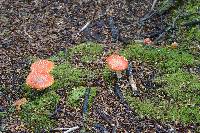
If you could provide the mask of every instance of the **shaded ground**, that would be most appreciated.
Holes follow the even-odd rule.
[[[32,1],[28,2],[10,1],[1,2],[1,33],[0,37],[2,54],[1,58],[2,64],[1,79],[1,84],[6,84],[9,88],[14,86],[19,83],[22,83],[23,77],[21,73],[23,73],[23,69],[26,69],[29,64],[27,57],[34,56],[44,58],[55,53],[63,48],[86,41],[96,41],[109,44],[113,39],[114,43],[118,38],[125,41],[129,39],[134,39],[140,37],[137,33],[140,27],[134,23],[147,12],[150,5],[150,1],[137,2],[133,2],[129,5],[132,10],[128,10],[125,1],[102,1],[99,3],[90,1],[80,5],[80,1],[73,2],[63,1],[50,1],[52,2],[44,1]],[[79,35],[75,34],[89,21],[92,21],[86,30]],[[117,30],[112,33],[112,29]],[[114,23],[114,28],[112,26]]]
[[[92,1],[82,2],[78,0],[72,2],[67,0],[59,1],[52,1],[29,1],[25,2],[15,1],[4,1],[0,2],[0,32],[1,59],[0,84],[6,89],[5,92],[9,95],[4,95],[0,102],[3,110],[15,100],[21,98],[23,92],[20,86],[23,83],[30,65],[30,59],[34,56],[41,58],[46,58],[68,47],[87,41],[92,41],[101,43],[108,47],[117,49],[132,40],[138,40],[142,39],[146,36],[146,32],[153,30],[160,30],[164,25],[162,20],[166,17],[164,16],[154,18],[158,21],[153,21],[149,24],[141,25],[137,24],[136,22],[149,11],[152,1],[147,0],[141,1],[131,1],[128,5],[125,1],[119,0],[101,0],[96,2]],[[123,132],[127,131],[134,132],[134,131],[141,132],[173,132],[173,128],[177,128],[177,131],[183,132],[189,129],[192,130],[197,127],[190,126],[186,127],[172,123],[168,124],[164,124],[154,120],[144,119],[139,119],[133,111],[127,113],[124,106],[119,101],[112,92],[104,88],[105,86],[101,88],[100,92],[94,102],[94,106],[91,111],[90,118],[93,118],[100,123],[104,125],[111,131],[111,127],[98,113],[98,108],[102,108],[107,113],[112,116],[112,120],[115,125],[118,125],[118,132]],[[65,96],[63,96],[61,102],[61,106],[63,113],[58,113],[58,127],[71,127],[77,125],[81,125],[81,115],[80,110],[73,110],[62,104],[65,100]],[[136,75],[138,78],[137,85],[143,85],[150,83],[140,83],[146,78],[150,77],[153,72],[144,64],[133,62],[134,66],[138,66],[138,71]],[[5,121],[8,132],[15,132],[21,129],[25,130],[17,117],[12,116]],[[83,32],[79,33],[81,29],[87,22],[91,22]],[[148,71],[145,76],[140,77],[140,73],[144,68]],[[92,129],[90,130],[97,132],[96,130]],[[59,92],[62,93],[62,88]]]

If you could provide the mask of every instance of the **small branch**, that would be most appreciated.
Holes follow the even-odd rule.
[[[123,104],[125,102],[125,100],[121,91],[119,85],[118,81],[117,81],[114,87],[114,91],[115,95],[119,98],[119,101],[120,99]]]
[[[129,82],[131,86],[133,92],[138,91],[136,84],[133,78],[133,75],[132,75],[130,76],[129,77]]]
[[[89,104],[88,106],[90,93],[90,88],[86,88],[84,101],[83,106],[83,110],[82,110],[84,115],[85,114],[88,112],[88,108]]]
[[[151,11],[153,11],[157,2],[157,0],[154,0],[151,8]]]
[[[109,115],[105,112],[100,110],[102,109],[99,109],[99,106],[96,110],[100,117],[104,120],[110,125],[113,126],[111,125],[115,125],[112,119],[113,119],[112,116]]]
[[[150,12],[146,14],[143,18],[140,19],[138,23],[140,24],[141,23],[145,21],[151,19],[149,18],[154,17],[155,14],[156,16],[156,12],[152,11],[150,11]]]
[[[75,130],[79,129],[79,127],[77,126],[75,127],[70,128],[66,131],[63,132],[65,133],[69,133]]]
[[[77,34],[79,34],[83,31],[90,25],[91,21],[88,21],[79,31]]]
[[[181,25],[182,26],[189,26],[200,25],[200,21],[198,20],[194,20],[190,22],[187,22]]]
[[[109,133],[107,129],[102,125],[98,124],[95,124],[94,126],[98,131],[99,129],[100,133]]]
[[[69,133],[75,130],[79,129],[79,126],[74,126],[76,127],[66,128],[56,128],[52,130],[55,131],[64,131],[64,133]]]
[[[25,35],[26,35],[31,39],[33,39],[32,36],[27,33],[26,29],[24,29],[24,31]]]
[[[117,133],[117,128],[114,124],[112,127],[112,133]]]
[[[114,88],[114,92],[115,94],[118,98],[121,104],[123,104],[125,108],[125,110],[127,113],[132,112],[131,108],[129,107],[127,102],[126,102],[122,92],[121,91],[119,86],[119,82],[117,81],[115,84]]]
[[[133,70],[132,65],[133,64],[129,63],[127,71],[127,77],[128,75],[129,82],[131,86],[131,88],[134,94],[137,90],[138,91],[136,84],[133,77]]]

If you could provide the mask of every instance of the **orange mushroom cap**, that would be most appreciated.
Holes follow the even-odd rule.
[[[174,49],[178,47],[178,43],[177,42],[173,42],[171,45],[172,46],[170,47]]]
[[[28,85],[32,88],[35,88],[37,90],[42,90],[50,86],[54,83],[54,79],[52,75],[48,73],[30,72],[32,73],[29,73],[28,77],[27,75],[26,84]]]
[[[145,38],[144,40],[144,44],[151,44],[152,42],[150,38]]]
[[[54,67],[54,63],[48,60],[39,60],[35,62],[31,65],[31,71],[44,72],[50,72]]]
[[[128,62],[126,58],[122,56],[115,54],[113,54],[109,56],[106,60],[109,68],[114,71],[122,71],[128,68]]]

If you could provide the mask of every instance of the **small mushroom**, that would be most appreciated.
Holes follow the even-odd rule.
[[[110,55],[106,60],[108,65],[108,66],[111,70],[116,72],[117,76],[117,78],[121,79],[120,78],[122,77],[121,72],[122,71],[128,68],[128,61],[125,57],[115,54]]]
[[[51,71],[54,67],[54,63],[48,60],[39,60],[35,62],[31,65],[31,71],[43,72],[47,72],[47,73]]]
[[[148,45],[151,44],[152,44],[152,42],[150,38],[145,38],[144,40],[144,44]]]
[[[171,45],[171,48],[176,49],[178,47],[178,43],[177,42],[173,42]]]
[[[35,71],[28,74],[30,75],[28,75],[26,80],[26,84],[32,88],[36,89],[37,90],[42,90],[50,86],[54,83],[54,79],[52,75],[48,73],[43,73],[35,72]]]

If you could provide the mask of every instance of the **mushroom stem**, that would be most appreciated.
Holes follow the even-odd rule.
[[[121,71],[116,71],[117,78],[120,79],[122,76]]]

